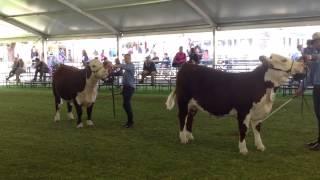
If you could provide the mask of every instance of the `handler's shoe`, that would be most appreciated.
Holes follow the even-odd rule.
[[[315,140],[306,144],[308,147],[311,147],[319,143],[319,140]]]
[[[122,127],[128,128],[132,128],[134,123],[133,122],[131,123],[127,123]]]
[[[318,143],[313,146],[308,149],[315,151],[320,151],[320,144]]]

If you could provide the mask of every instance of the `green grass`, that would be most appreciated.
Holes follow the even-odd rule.
[[[249,153],[246,157],[239,154],[238,149],[237,122],[231,118],[215,118],[203,113],[197,114],[194,129],[195,140],[191,144],[183,145],[178,142],[178,125],[176,115],[176,109],[168,112],[164,107],[167,91],[160,94],[139,92],[133,98],[133,105],[136,125],[133,129],[125,129],[121,127],[126,118],[121,106],[121,96],[116,97],[116,120],[112,114],[112,102],[109,91],[101,91],[99,95],[93,115],[93,120],[97,126],[90,128],[76,129],[76,122],[67,120],[65,104],[61,115],[62,119],[59,123],[53,123],[54,109],[53,98],[50,89],[36,89],[0,88],[0,179],[161,179],[289,179],[320,179],[319,164],[320,152],[313,152],[306,149],[303,145],[316,135],[316,122],[312,113],[312,109],[305,109],[303,119],[300,114],[300,99],[296,99],[265,122],[262,128],[262,139],[267,149],[264,153],[256,151],[253,144],[253,136],[250,131],[247,137]],[[284,102],[287,98],[277,97],[275,107]],[[308,104],[312,107],[311,98],[308,96]]]

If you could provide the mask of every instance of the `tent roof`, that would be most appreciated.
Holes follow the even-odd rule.
[[[171,30],[209,28],[217,27],[218,28],[246,26],[263,24],[286,23],[300,23],[305,26],[308,21],[317,22],[320,18],[320,0],[307,0],[303,1],[299,0],[232,0],[109,0],[107,1],[101,0],[7,0],[5,1],[0,1],[0,20],[6,22],[24,30],[18,36],[30,36],[29,33],[47,38],[74,36],[103,35],[112,35],[145,32],[170,31]],[[3,37],[0,30],[0,38]]]

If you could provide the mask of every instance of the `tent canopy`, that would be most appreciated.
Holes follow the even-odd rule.
[[[49,38],[68,36],[111,35],[117,35],[133,33],[177,30],[184,29],[217,28],[265,24],[284,23],[300,23],[306,26],[308,21],[317,22],[320,18],[320,0],[307,0],[303,1],[299,0],[232,0],[109,0],[107,1],[97,0],[6,0],[0,2],[0,20],[10,24],[21,29],[16,35],[16,37],[23,37],[33,35]],[[13,37],[12,33],[7,35],[0,30],[0,38],[5,37]],[[1,27],[5,23],[0,23]]]

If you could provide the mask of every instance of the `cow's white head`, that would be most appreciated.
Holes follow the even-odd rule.
[[[88,68],[90,69],[90,73],[87,74],[87,78],[88,78],[92,75],[97,79],[103,79],[107,77],[108,75],[108,71],[104,68],[102,63],[97,59],[96,59],[89,61]]]
[[[269,80],[271,81],[277,86],[287,81],[288,81],[289,76],[299,74],[304,74],[305,72],[305,66],[303,62],[295,61],[294,61],[289,58],[276,54],[271,54],[270,58],[265,59],[267,64],[268,62],[269,68],[265,76],[265,80]]]

